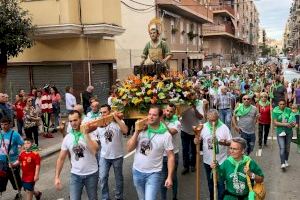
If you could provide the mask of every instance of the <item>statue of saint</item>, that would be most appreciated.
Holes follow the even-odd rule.
[[[148,26],[148,31],[151,39],[146,45],[143,51],[141,65],[144,65],[146,60],[146,64],[159,64],[166,65],[169,59],[170,60],[172,56],[172,55],[168,46],[166,42],[161,40],[160,35],[162,31],[162,27],[160,19],[154,18],[155,19],[151,20]]]

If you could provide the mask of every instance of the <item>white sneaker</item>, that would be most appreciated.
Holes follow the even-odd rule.
[[[285,136],[286,136],[286,133],[285,132],[281,132],[278,136],[282,136],[280,137]]]
[[[289,165],[287,159],[285,162],[285,166],[288,167]]]
[[[286,164],[281,164],[281,169],[285,169],[286,168]]]

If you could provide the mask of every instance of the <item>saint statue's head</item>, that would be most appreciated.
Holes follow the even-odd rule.
[[[156,41],[158,40],[160,35],[162,31],[162,24],[160,19],[156,18],[155,18],[153,19],[152,19],[148,25],[148,30],[150,37],[152,41]]]

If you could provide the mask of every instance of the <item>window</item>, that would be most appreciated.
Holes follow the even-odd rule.
[[[180,34],[179,32],[180,36],[180,44],[183,44],[184,42],[184,33],[183,35],[184,27],[183,20],[180,20]]]
[[[173,33],[173,29],[174,31],[176,27],[175,26],[175,22],[173,21],[176,21],[172,18],[170,22],[171,22],[171,43],[175,43],[176,37],[176,33],[177,32]]]

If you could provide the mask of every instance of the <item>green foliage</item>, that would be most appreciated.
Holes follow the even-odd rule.
[[[28,11],[23,10],[19,5],[20,2],[16,0],[0,0],[0,51],[1,57],[5,57],[7,58],[11,56],[16,56],[26,48],[30,48],[33,44],[32,38],[34,27],[32,23],[31,19],[28,14]]]

